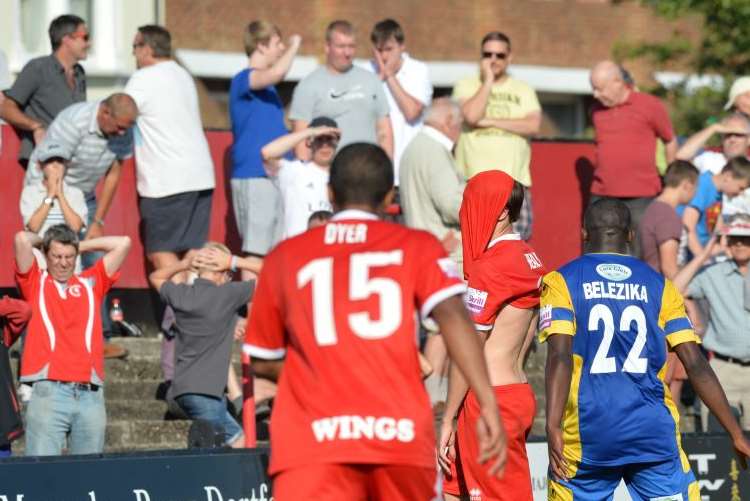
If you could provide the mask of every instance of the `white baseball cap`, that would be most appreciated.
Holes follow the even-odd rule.
[[[740,95],[750,91],[750,76],[745,76],[739,78],[735,80],[730,89],[728,102],[726,104],[724,109],[728,110],[734,106],[734,103],[737,97]]]

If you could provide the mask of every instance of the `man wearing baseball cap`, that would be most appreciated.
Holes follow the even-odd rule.
[[[741,427],[745,430],[750,429],[750,346],[745,339],[750,327],[750,284],[748,280],[748,264],[750,260],[750,215],[742,214],[734,217],[724,231],[728,242],[727,249],[730,259],[703,267],[704,263],[713,255],[716,237],[712,238],[702,253],[695,258],[676,275],[673,282],[685,296],[692,299],[706,299],[710,313],[707,330],[703,339],[704,347],[712,353],[710,363],[727,395],[730,405],[739,410]],[[704,430],[708,428],[708,410],[703,406],[701,414]]]
[[[264,166],[269,177],[276,179],[282,196],[283,216],[283,229],[282,238],[288,238],[306,231],[309,217],[315,212],[322,210],[332,211],[327,190],[330,166],[337,148],[341,135],[336,122],[329,117],[319,116],[311,121],[308,128],[282,136],[267,144],[261,150]],[[310,161],[294,160],[285,160],[284,155],[304,141],[311,154]]]
[[[725,106],[725,110],[735,109],[737,111],[749,117],[750,117],[750,76],[743,76],[734,81],[730,89],[728,101]]]

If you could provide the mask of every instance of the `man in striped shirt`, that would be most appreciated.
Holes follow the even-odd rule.
[[[65,181],[68,186],[79,189],[84,193],[88,214],[85,223],[86,230],[80,234],[80,238],[90,239],[103,236],[104,220],[112,201],[119,181],[123,160],[131,156],[133,149],[132,128],[138,115],[137,104],[128,94],[116,93],[101,101],[77,103],[66,108],[54,119],[41,143],[32,152],[25,178],[25,186],[35,185],[41,190],[44,177],[43,170],[53,163],[65,168]],[[81,257],[84,270],[92,267],[101,254],[91,253]],[[123,348],[107,344],[107,358],[121,356],[126,353]],[[103,330],[108,333],[111,329],[108,315],[102,314]],[[95,192],[96,186],[103,178],[103,185],[98,200]],[[106,298],[102,303],[102,308],[106,311]]]

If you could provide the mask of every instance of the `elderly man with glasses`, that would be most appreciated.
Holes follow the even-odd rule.
[[[541,108],[536,93],[529,85],[510,76],[507,71],[512,60],[511,41],[505,34],[496,31],[488,33],[481,41],[480,74],[460,80],[453,89],[453,98],[460,103],[466,127],[459,139],[455,150],[458,167],[467,178],[488,170],[502,170],[524,186],[524,205],[519,218],[513,229],[526,240],[531,236],[531,207],[530,188],[532,183],[530,169],[531,152],[529,138],[539,132],[542,118]]]
[[[689,299],[706,299],[710,315],[703,345],[712,354],[710,363],[726,393],[730,404],[739,411],[741,425],[744,430],[750,430],[750,345],[747,341],[747,334],[750,329],[750,283],[748,279],[748,265],[750,261],[750,214],[736,215],[723,232],[727,237],[727,249],[730,259],[703,267],[704,263],[714,254],[715,238],[711,240],[702,252],[678,273],[674,279],[675,286]],[[702,408],[702,420],[705,431],[708,425],[708,409]]]
[[[19,160],[25,168],[35,144],[39,144],[45,135],[48,127],[60,111],[72,104],[86,100],[86,85],[85,72],[79,62],[86,59],[90,48],[89,34],[84,20],[74,15],[61,15],[53,20],[49,27],[49,38],[53,53],[49,55],[33,59],[25,65],[12,87],[5,92],[6,100],[0,100],[0,117],[9,123],[18,131],[22,141]]]
[[[743,114],[736,112],[694,134],[687,139],[677,152],[677,159],[690,161],[698,168],[701,173],[708,172],[718,175],[729,160],[738,157],[747,157],[750,146],[750,120]],[[725,219],[740,213],[750,213],[750,190],[745,190],[740,195],[733,197],[723,196],[721,216]],[[718,135],[721,141],[721,151],[702,150],[706,144],[714,135]]]

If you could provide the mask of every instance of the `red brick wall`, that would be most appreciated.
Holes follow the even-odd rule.
[[[665,40],[678,28],[693,40],[699,35],[700,26],[696,18],[673,23],[656,17],[636,1],[578,0],[433,0],[428,2],[413,0],[382,0],[375,2],[344,0],[200,0],[166,0],[166,22],[175,39],[175,47],[227,51],[242,51],[241,33],[245,25],[253,19],[264,18],[276,23],[287,37],[291,33],[300,33],[304,40],[301,54],[322,57],[324,28],[332,19],[343,18],[353,22],[360,38],[359,57],[369,56],[369,31],[374,23],[386,17],[393,17],[404,27],[410,52],[416,57],[425,60],[475,60],[478,53],[478,43],[486,32],[498,29],[509,35],[514,44],[515,63],[571,67],[588,67],[598,60],[609,57],[615,42],[625,40]]]

